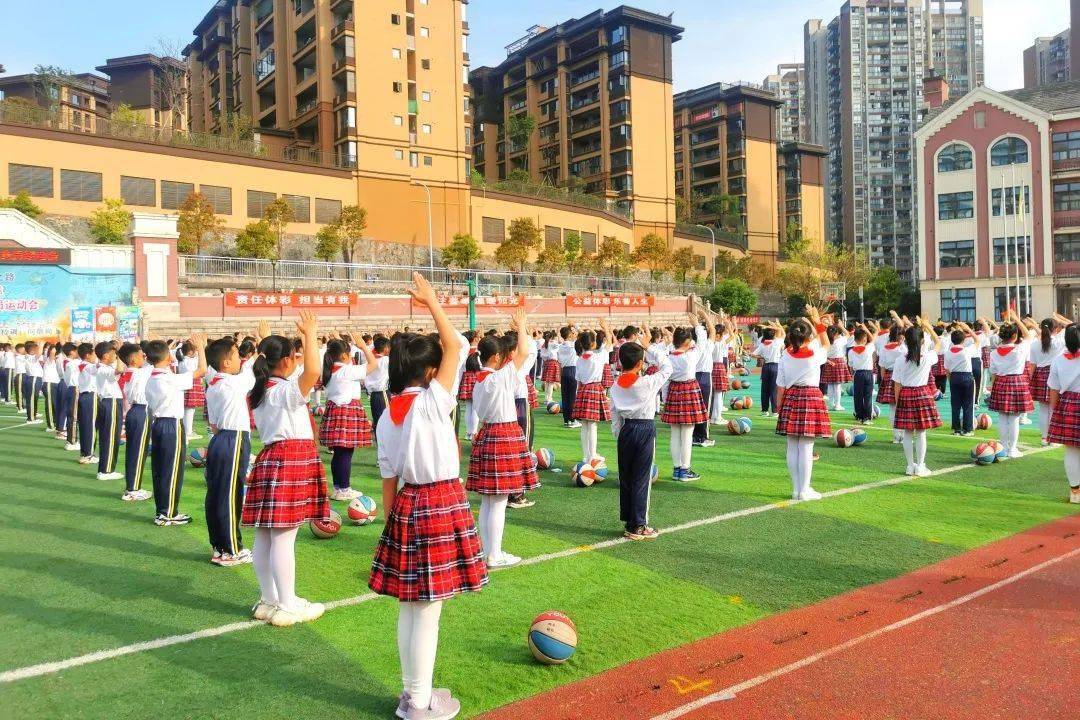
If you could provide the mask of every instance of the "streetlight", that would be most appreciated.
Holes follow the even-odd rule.
[[[413,183],[423,187],[426,193],[428,225],[429,247],[429,275],[431,280],[434,281],[434,247],[433,234],[432,203],[430,189],[425,182],[413,179]]]
[[[716,291],[717,280],[716,265],[717,255],[715,233],[711,227],[701,224],[695,226],[707,230],[711,236],[712,252],[712,271],[711,273],[713,277],[712,286],[713,291]]]

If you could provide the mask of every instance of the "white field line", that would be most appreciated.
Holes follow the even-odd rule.
[[[1014,583],[1049,567],[1080,554],[1080,548],[1077,548],[955,599],[920,612],[916,614],[806,657],[777,669],[723,689],[662,714],[655,716],[650,720],[674,720],[717,702],[733,699],[737,694],[814,664],[822,660],[855,647],[863,643],[964,604]]]
[[[25,422],[20,424],[9,426],[4,427],[0,427],[0,431],[4,430],[8,430],[29,425],[29,422]]]
[[[64,670],[133,654],[254,628],[264,624],[256,620],[228,624],[189,633],[174,635],[82,655],[59,661],[43,663],[0,672],[0,683],[9,683],[55,673]],[[779,502],[751,507],[688,522],[660,530],[663,535],[671,534],[763,513],[800,504],[805,501],[785,500]],[[515,567],[524,567],[622,545],[631,541],[622,536],[593,544],[574,547],[525,559]],[[910,482],[919,478],[908,476],[901,476],[822,493],[824,499]],[[379,598],[374,592],[328,602],[325,607],[330,610],[362,604]],[[931,473],[931,477],[944,475],[972,467],[971,463],[944,468]],[[1031,450],[1028,455],[1040,453],[1051,448]],[[514,568],[509,568],[498,572],[509,572]]]

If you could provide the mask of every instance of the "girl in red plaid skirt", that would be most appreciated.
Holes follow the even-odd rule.
[[[901,352],[901,344],[899,340],[903,329],[898,321],[890,326],[887,337],[887,341],[882,345],[879,355],[879,365],[880,383],[876,403],[883,405],[891,405],[895,403],[895,390],[892,378],[894,366]],[[902,441],[902,432],[895,427],[895,411],[889,421],[893,429],[893,443],[899,445]]]
[[[384,507],[390,508],[372,565],[369,587],[376,593],[399,598],[398,641],[403,686],[395,714],[405,718],[451,718],[460,711],[460,704],[447,690],[433,689],[432,684],[443,601],[463,592],[479,590],[488,581],[478,535],[460,477],[460,457],[450,414],[458,401],[451,394],[468,351],[462,337],[455,331],[430,284],[419,274],[414,274],[413,299],[430,310],[439,336],[437,340],[428,335],[400,333],[393,336],[389,368],[389,389],[394,395],[386,417],[376,427],[380,472],[383,479]]]
[[[826,359],[830,343],[826,328],[817,309],[807,305],[808,318],[795,320],[787,330],[788,346],[780,357],[777,380],[779,408],[776,433],[787,436],[787,464],[792,482],[792,498],[801,501],[816,500],[822,497],[811,485],[814,457],[813,447],[817,437],[828,437],[831,433],[830,419],[819,387],[821,366]],[[777,323],[773,327],[778,337],[784,337],[784,330]]]
[[[479,347],[480,360],[483,364],[474,393],[474,402],[481,425],[473,443],[466,489],[482,495],[479,519],[479,532],[489,568],[508,567],[519,563],[521,558],[503,551],[502,544],[507,505],[510,497],[539,487],[534,458],[528,447],[522,428],[518,421],[515,399],[519,382],[528,374],[527,361],[531,355],[529,339],[524,328],[517,325],[524,322],[524,313],[514,315],[515,335],[483,338]]]
[[[732,362],[729,357],[731,350],[733,339],[737,332],[731,319],[721,316],[721,322],[715,325],[715,340],[713,346],[711,387],[713,395],[710,422],[717,425],[725,424],[723,413],[725,400],[724,396],[730,389],[730,378],[728,365]]]
[[[1080,504],[1080,326],[1071,323],[1063,332],[1064,351],[1052,361],[1048,379],[1049,401],[1052,411],[1052,416],[1047,437],[1049,442],[1065,445],[1065,466],[1067,479],[1070,487],[1070,503]]]
[[[191,389],[184,392],[184,427],[187,439],[192,440],[201,439],[202,435],[193,432],[193,423],[196,409],[205,407],[205,387],[204,382],[200,379],[195,381]],[[198,365],[197,351],[191,341],[184,341],[177,353],[177,371],[181,373],[193,372]]]
[[[850,335],[844,327],[833,324],[826,329],[831,343],[828,351],[826,363],[822,371],[822,382],[826,387],[828,400],[827,405],[831,410],[842,410],[841,401],[841,386],[852,381],[852,375],[846,359],[847,350],[850,344]]]
[[[540,356],[543,363],[541,377],[545,393],[545,404],[552,402],[554,389],[561,382],[561,367],[556,357],[556,332],[548,330],[543,333],[543,342]]]
[[[351,471],[352,461],[356,448],[372,446],[372,427],[360,401],[361,383],[366,376],[369,365],[354,365],[349,343],[339,338],[331,338],[326,345],[321,375],[326,396],[326,410],[320,427],[319,438],[320,444],[332,451],[331,474],[334,488],[331,495],[332,500],[348,502],[362,494],[351,487]],[[364,352],[370,366],[374,367],[377,360],[364,340],[357,334],[360,351]]]
[[[1023,456],[1018,446],[1021,414],[1034,411],[1030,390],[1030,383],[1025,373],[1030,354],[1029,331],[1012,310],[1007,310],[999,330],[1000,344],[990,352],[990,371],[992,379],[991,395],[988,405],[990,409],[999,412],[999,436],[1009,458],[1017,458]]]
[[[664,403],[660,419],[671,426],[670,451],[673,464],[672,479],[679,482],[688,482],[701,478],[692,468],[693,429],[696,424],[708,422],[709,416],[697,377],[697,370],[701,363],[701,355],[709,341],[715,338],[715,323],[701,310],[698,315],[691,314],[688,318],[692,326],[675,328],[671,340],[672,351],[669,356],[672,370],[664,397]]]
[[[459,387],[458,399],[464,402],[465,430],[465,439],[471,442],[477,429],[478,421],[473,401],[473,394],[478,373],[481,369],[477,347],[481,339],[480,333],[474,330],[466,331],[464,335],[470,344]],[[455,435],[458,430],[455,426]]]
[[[576,377],[578,384],[572,414],[575,419],[581,423],[580,433],[583,461],[587,463],[594,458],[603,458],[597,454],[597,423],[610,421],[610,403],[602,384],[604,367],[608,367],[608,357],[609,349],[605,346],[597,347],[597,334],[589,330],[579,332],[578,341],[581,351],[576,364]],[[600,323],[606,335],[611,335],[605,320]]]
[[[1037,334],[1031,344],[1031,363],[1035,367],[1030,379],[1030,389],[1033,401],[1038,403],[1038,416],[1043,446],[1050,444],[1047,438],[1049,429],[1051,412],[1049,404],[1049,391],[1048,382],[1051,366],[1054,359],[1065,351],[1064,330],[1070,323],[1067,318],[1056,314],[1054,318],[1046,318],[1037,326],[1029,319],[1025,319],[1026,324]]]
[[[894,428],[903,432],[902,442],[907,463],[906,474],[925,478],[931,474],[925,463],[927,447],[926,431],[943,425],[935,401],[936,385],[931,385],[933,368],[936,364],[941,347],[940,340],[931,325],[920,318],[916,318],[916,324],[904,330],[904,342],[894,365],[892,377],[895,401]]]
[[[298,528],[310,521],[329,517],[329,509],[325,486],[325,475],[315,442],[314,422],[306,401],[320,373],[317,334],[317,319],[313,313],[304,310],[295,324],[302,337],[302,354],[297,354],[293,340],[273,334],[259,343],[259,355],[254,364],[255,383],[249,395],[256,426],[264,446],[256,459],[249,479],[242,514],[242,524],[255,527],[253,562],[260,589],[260,598],[253,609],[254,617],[277,626],[287,626],[316,619],[324,613],[324,605],[298,597],[295,592],[295,541]]]

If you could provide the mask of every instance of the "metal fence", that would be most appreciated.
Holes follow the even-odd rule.
[[[691,282],[654,281],[645,273],[635,273],[629,277],[579,276],[564,274],[527,272],[517,273],[493,270],[464,270],[436,267],[433,272],[428,266],[356,264],[286,260],[274,262],[268,260],[196,255],[181,256],[181,282],[192,288],[281,290],[300,289],[343,289],[363,293],[402,292],[412,284],[412,273],[420,272],[440,288],[455,291],[464,290],[469,279],[475,282],[481,294],[539,291],[552,293],[593,291],[602,292],[631,292],[673,295],[701,294],[704,287]]]

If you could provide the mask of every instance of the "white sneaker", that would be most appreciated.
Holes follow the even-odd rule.
[[[90,456],[81,456],[78,460],[79,464],[85,465],[90,464],[97,462],[97,458]]]
[[[237,564],[251,564],[253,561],[253,556],[251,550],[245,548],[241,550],[235,555],[233,556]]]
[[[28,420],[26,424],[29,425],[37,425],[42,424],[45,422],[41,419],[36,419],[32,420]]]
[[[799,499],[803,501],[810,501],[819,500],[823,497],[821,493],[817,491],[810,487],[808,487],[804,492],[800,494]]]
[[[93,455],[91,456],[90,457],[90,462],[93,463],[98,463],[100,459],[97,455]]]
[[[354,499],[360,496],[359,492],[351,488],[335,488],[331,494],[331,499],[337,501],[349,502]]]
[[[122,495],[122,500],[128,502],[144,501],[149,499],[153,496],[149,491],[140,489],[141,490],[127,491]]]
[[[276,627],[286,627],[300,623],[312,621],[322,616],[325,611],[325,606],[320,603],[313,603],[298,597],[296,601],[290,608],[279,607],[270,618],[269,622]]]
[[[204,439],[202,438],[205,437],[200,434],[192,432],[191,434],[187,436],[188,441],[189,440],[197,440]]]
[[[908,464],[905,471],[905,475],[910,476],[914,476],[916,468],[913,464]]]
[[[1023,458],[1023,453],[1017,448],[1013,448],[1009,450],[1008,455],[1009,458]]]
[[[929,477],[933,474],[925,464],[921,464],[917,466],[916,465],[914,475],[918,477]]]
[[[486,563],[489,569],[495,569],[511,567],[521,562],[521,558],[506,552],[502,552],[497,557],[489,557]]]
[[[117,472],[107,473],[100,473],[100,472],[96,474],[99,481],[112,481],[125,478],[123,474]]]
[[[276,612],[278,608],[274,605],[261,600],[253,606],[251,613],[252,612],[253,619],[264,622],[268,622]]]
[[[77,451],[81,449],[81,446],[77,443],[65,443],[65,451]]]

